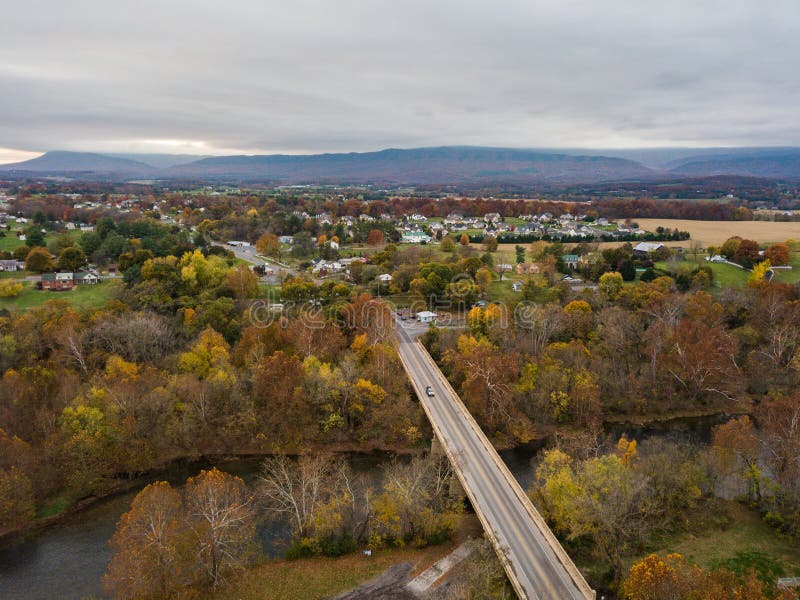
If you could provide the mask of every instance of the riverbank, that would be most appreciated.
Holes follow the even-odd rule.
[[[389,446],[377,444],[363,445],[351,442],[324,446],[315,446],[288,449],[284,452],[247,451],[243,452],[201,455],[178,455],[167,458],[159,465],[130,479],[117,479],[114,485],[103,493],[89,497],[72,499],[62,494],[44,501],[40,509],[40,516],[20,526],[0,531],[0,544],[11,542],[16,538],[53,526],[74,515],[98,504],[139,489],[158,480],[166,479],[173,483],[182,483],[187,477],[195,474],[201,469],[221,466],[235,462],[261,460],[279,454],[294,456],[324,452],[333,454],[389,456],[411,456],[423,452],[427,445],[414,447],[394,445]],[[684,426],[706,429],[733,416],[750,414],[753,403],[749,401],[739,401],[723,409],[717,406],[704,409],[684,410],[665,414],[659,413],[624,415],[609,415],[604,419],[603,426],[606,433],[618,435],[626,433],[631,437],[637,437],[647,430],[659,431],[675,429]],[[506,445],[493,442],[499,452],[527,451],[534,453],[547,444],[563,428],[554,426],[546,429],[539,429],[536,436],[526,444]]]
[[[222,600],[228,598],[244,600],[315,600],[332,597],[353,590],[347,597],[371,597],[368,592],[359,594],[359,586],[382,574],[381,589],[397,588],[401,591],[407,582],[449,554],[462,543],[483,536],[478,518],[471,514],[464,514],[450,542],[424,548],[396,548],[373,551],[371,557],[359,552],[335,558],[317,557],[289,561],[285,560],[270,561],[247,568],[232,578],[228,584],[215,591],[209,591],[199,597],[205,600]],[[410,597],[401,592],[397,597]]]
[[[19,526],[0,530],[0,544],[13,543],[14,539],[22,537],[58,524],[66,519],[104,502],[143,488],[154,481],[167,480],[171,483],[183,483],[187,477],[195,475],[199,470],[214,467],[221,467],[239,461],[259,461],[282,453],[250,451],[248,452],[201,455],[179,455],[170,457],[157,466],[132,478],[126,479],[117,478],[114,484],[102,493],[82,498],[70,498],[65,491],[43,501],[39,509],[39,516]],[[354,443],[342,443],[330,446],[311,447],[300,450],[294,449],[281,454],[289,456],[318,453],[325,453],[347,455],[382,456],[412,456],[423,451],[422,447],[385,446],[381,445],[359,446]]]

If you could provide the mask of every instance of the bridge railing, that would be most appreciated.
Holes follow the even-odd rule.
[[[456,405],[484,447],[500,470],[521,503],[552,550],[555,556],[577,587],[587,599],[592,600],[597,597],[595,591],[590,587],[541,516],[500,457],[473,417],[427,351],[419,342],[413,342],[405,336],[409,345],[420,350],[423,358],[433,369],[442,384],[456,401]],[[419,398],[436,436],[439,440],[473,506],[478,505],[462,470],[458,456],[454,454],[427,405],[427,397],[411,375],[412,371],[406,363],[398,346],[398,353]],[[512,584],[520,598],[526,598],[527,594],[517,579],[514,567],[507,555],[507,549],[501,545],[492,527],[479,509],[475,511],[487,535],[495,548]]]

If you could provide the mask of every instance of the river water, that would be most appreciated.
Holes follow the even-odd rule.
[[[0,600],[32,600],[104,598],[101,581],[110,557],[108,542],[114,531],[119,517],[127,511],[138,489],[100,502],[49,527],[0,544]],[[718,416],[692,419],[677,419],[646,427],[616,423],[607,428],[609,435],[617,437],[623,433],[639,440],[652,436],[707,441],[710,428],[725,419]],[[538,443],[500,452],[502,458],[525,490],[533,481],[532,459],[544,444]],[[264,555],[274,557],[281,556],[290,535],[287,525],[267,522],[258,529]],[[354,471],[379,477],[382,464],[391,459],[391,455],[382,453],[358,454],[348,454],[348,459]],[[222,470],[238,475],[250,484],[257,477],[260,460],[254,459],[225,463],[217,466]],[[195,475],[208,464],[190,463],[175,466],[158,478],[168,480],[174,485],[183,484],[187,477]]]

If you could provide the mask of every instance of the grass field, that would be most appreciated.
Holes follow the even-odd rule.
[[[70,291],[58,292],[43,291],[35,289],[33,282],[25,282],[25,288],[20,295],[15,298],[0,298],[0,308],[22,310],[41,305],[50,300],[65,300],[77,307],[89,307],[93,308],[102,306],[109,298],[114,289],[122,283],[118,281],[107,281],[94,285],[81,285]]]
[[[0,251],[4,251],[13,252],[17,247],[25,245],[25,242],[18,239],[14,231],[6,231],[4,237],[0,237]]]
[[[235,598],[239,600],[311,600],[328,598],[353,588],[377,575],[393,565],[404,562],[412,562],[415,572],[420,572],[453,549],[452,542],[437,546],[421,549],[408,548],[373,552],[370,558],[357,553],[335,558],[315,558],[290,561],[271,561],[244,571],[233,579],[230,584],[217,591],[204,594],[202,598],[212,599]]]
[[[722,263],[712,263],[705,261],[702,255],[697,257],[687,256],[684,264],[692,265],[706,266],[710,267],[714,275],[714,287],[739,287],[747,283],[751,273],[746,270]],[[670,271],[670,265],[665,261],[655,262],[655,268]]]
[[[762,243],[775,242],[782,242],[788,239],[800,240],[800,222],[737,221],[706,221],[667,219],[635,219],[640,227],[648,231],[655,231],[658,226],[689,232],[692,240],[701,242],[704,247],[708,245],[719,245],[728,238],[736,235]],[[683,246],[688,246],[691,241],[682,242]]]
[[[761,520],[756,512],[734,502],[725,502],[721,507],[730,521],[727,526],[710,528],[704,531],[685,532],[665,541],[655,552],[662,554],[677,552],[703,567],[710,567],[719,562],[733,557],[738,552],[758,551],[781,563],[786,571],[787,576],[800,576],[800,547],[790,539],[780,535]]]

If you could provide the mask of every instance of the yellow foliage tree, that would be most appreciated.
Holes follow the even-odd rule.
[[[0,281],[0,298],[9,298],[18,296],[24,288],[24,284],[18,280],[12,279],[4,279]]]

